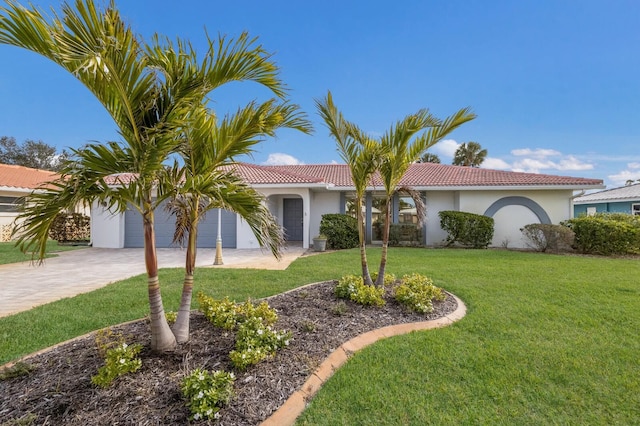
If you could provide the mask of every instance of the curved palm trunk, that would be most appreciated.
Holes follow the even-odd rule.
[[[191,227],[189,231],[185,264],[185,274],[182,291],[181,301],[176,322],[173,327],[173,333],[178,343],[186,343],[189,339],[191,303],[192,299],[195,266],[197,250],[197,221],[192,217]]]
[[[150,309],[151,345],[151,350],[160,352],[169,351],[175,349],[176,345],[176,340],[167,322],[162,301],[158,275],[157,254],[155,244],[155,233],[153,223],[154,219],[153,212],[148,210],[143,216],[145,262],[148,278],[148,293]]]
[[[380,264],[375,284],[377,286],[382,286],[384,282],[384,277],[386,268],[388,248],[389,236],[390,231],[391,209],[391,198],[387,196],[385,218],[385,223],[383,235],[383,242],[382,247]]]
[[[362,201],[360,197],[356,200],[357,208],[356,213],[359,231],[359,239],[362,273],[364,284],[369,285],[373,284],[368,267],[368,263],[366,253],[366,244],[365,229],[364,218],[362,212]]]

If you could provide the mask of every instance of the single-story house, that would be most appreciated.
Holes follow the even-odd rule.
[[[400,184],[422,192],[427,210],[421,233],[424,245],[435,246],[442,244],[447,235],[440,227],[438,212],[444,210],[464,211],[493,217],[495,221],[494,246],[525,247],[520,228],[529,223],[558,223],[572,217],[574,191],[604,188],[602,180],[504,171],[430,163],[416,163],[411,166]],[[236,166],[237,173],[249,184],[265,196],[266,204],[285,231],[288,242],[308,248],[314,236],[318,234],[322,215],[329,213],[350,213],[355,190],[346,164],[267,166],[242,163]],[[94,247],[142,247],[143,241],[141,216],[133,209],[123,213],[113,214],[102,205],[93,205],[92,210],[92,242]],[[231,248],[258,248],[258,243],[246,223],[230,211],[220,212],[222,245]],[[380,239],[376,232],[384,187],[376,175],[367,190],[365,211],[367,243],[375,243]],[[156,211],[156,235],[157,247],[170,247],[174,229],[174,219],[161,208]],[[210,211],[199,227],[198,246],[203,247],[216,247],[218,211]],[[393,199],[393,223],[418,223],[411,198],[399,195]]]
[[[21,198],[27,196],[33,191],[42,186],[45,182],[58,178],[57,174],[50,171],[30,168],[21,166],[13,165],[0,164],[0,241],[8,241],[10,237],[18,211],[18,203]]]
[[[624,213],[636,215],[640,215],[640,182],[622,187],[591,193],[574,198],[574,217],[585,215],[592,215],[596,213]]]

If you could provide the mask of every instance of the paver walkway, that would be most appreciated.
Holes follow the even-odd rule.
[[[145,273],[143,249],[115,249],[88,248],[62,252],[56,257],[45,259],[44,264],[38,266],[28,262],[4,265],[0,265],[0,317],[31,309],[36,306],[97,289],[110,283],[140,274]],[[270,252],[259,249],[223,249],[223,265],[214,267],[215,249],[199,249],[197,256],[197,267],[284,269],[294,260],[305,253],[306,249],[299,247],[290,247],[285,249],[283,258],[279,261],[274,258]],[[160,268],[184,266],[185,249],[176,248],[158,249],[158,264]]]

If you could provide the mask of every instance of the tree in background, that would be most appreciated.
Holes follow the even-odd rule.
[[[417,161],[420,163],[434,163],[438,164],[442,163],[438,155],[431,153],[426,152],[428,153],[423,154],[421,158]]]
[[[479,167],[485,159],[487,155],[487,150],[482,148],[480,144],[476,142],[468,142],[460,145],[455,152],[452,164],[460,166]]]
[[[4,164],[21,166],[44,170],[58,171],[64,160],[68,157],[68,153],[64,150],[60,153],[57,152],[56,148],[41,141],[25,140],[22,144],[18,144],[13,137],[2,136],[0,139],[0,163]]]

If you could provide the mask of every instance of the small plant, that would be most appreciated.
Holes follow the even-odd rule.
[[[169,312],[165,312],[165,316],[168,323],[170,324],[174,324],[177,320],[177,316],[178,316],[177,312],[171,311],[167,311]]]
[[[13,378],[29,375],[28,374],[35,369],[33,366],[23,361],[20,361],[9,367],[5,368],[0,371],[0,381],[7,380]]]
[[[316,330],[316,325],[314,322],[310,321],[304,321],[302,325],[302,330],[305,332],[310,333]]]
[[[97,374],[91,377],[91,382],[96,385],[105,388],[109,386],[119,376],[139,370],[142,365],[142,361],[137,357],[143,346],[139,344],[127,345],[125,338],[121,333],[116,333],[110,330],[102,330],[97,333],[95,338],[98,350],[101,356],[105,358],[105,365],[99,368]]]
[[[385,273],[383,281],[383,286],[388,287],[392,285],[396,280],[396,276],[393,274],[387,274]],[[371,273],[371,277],[374,282],[377,280],[378,273],[376,272],[372,274]]]
[[[348,275],[341,278],[335,288],[335,293],[337,297],[351,300],[359,304],[377,306],[382,306],[386,303],[383,297],[384,293],[384,287],[378,287],[371,285],[365,285],[362,277],[353,275]]]
[[[268,303],[264,301],[257,305],[255,305],[249,301],[242,304],[237,304],[233,302],[227,297],[221,300],[217,300],[200,292],[197,297],[200,306],[200,310],[205,316],[214,326],[228,330],[232,330],[239,324],[252,317],[260,318],[265,324],[269,325],[274,324],[277,319],[277,312],[273,309],[269,307]]]
[[[196,369],[183,379],[180,386],[183,395],[187,400],[187,405],[191,412],[190,420],[215,419],[219,418],[219,411],[224,405],[228,404],[233,396],[233,386],[235,379],[234,374],[222,371],[215,371],[211,372],[201,369]]]
[[[397,301],[415,312],[424,313],[428,313],[433,311],[433,300],[437,300],[441,301],[445,299],[445,295],[441,288],[435,286],[430,278],[419,274],[404,275],[402,279],[402,284],[395,288],[394,296]]]
[[[339,302],[332,306],[331,311],[334,315],[339,316],[341,316],[345,314],[348,310],[347,304],[343,301],[339,301]]]
[[[290,332],[279,332],[272,329],[271,326],[266,325],[257,317],[249,318],[239,326],[236,338],[236,349],[229,354],[234,367],[241,371],[269,357],[274,357],[277,350],[289,345],[291,336]]]

